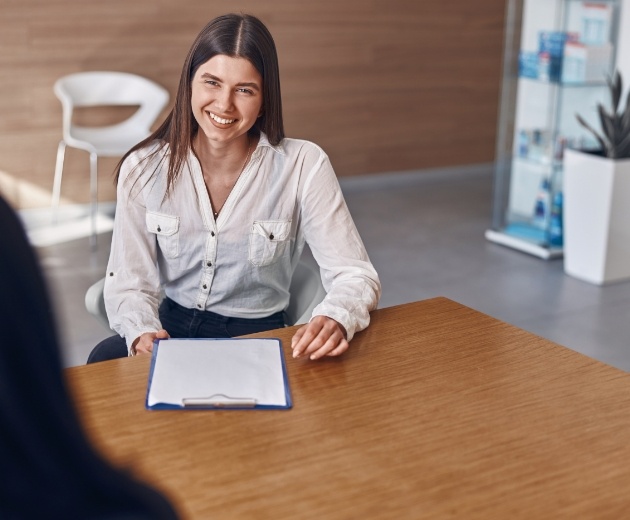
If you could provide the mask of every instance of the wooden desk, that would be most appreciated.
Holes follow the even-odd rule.
[[[67,374],[89,433],[110,459],[133,468],[136,473],[164,490],[186,518],[203,519],[515,519],[572,519],[627,518],[630,503],[630,375],[446,299],[435,299],[374,311],[371,327],[356,336],[346,356],[317,362],[291,359],[288,343],[294,328],[273,332],[284,341],[294,408],[288,411],[148,411],[144,409],[149,357],[139,357],[68,369]]]

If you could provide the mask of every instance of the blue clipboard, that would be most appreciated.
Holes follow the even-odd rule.
[[[292,405],[285,360],[281,342],[278,338],[180,339],[157,339],[154,344],[149,375],[145,405],[148,410],[195,410],[290,409]]]

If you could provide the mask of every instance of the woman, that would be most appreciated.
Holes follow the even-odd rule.
[[[59,519],[173,519],[177,517],[171,506],[160,494],[110,466],[96,454],[84,436],[64,383],[55,326],[45,283],[17,216],[0,197],[0,226],[6,246],[0,255],[0,327],[2,334],[0,341],[0,483],[0,518],[18,520],[36,518]]]
[[[87,362],[124,356],[151,352],[154,338],[179,337],[228,337],[284,327],[283,311],[288,305],[290,279],[307,242],[321,270],[326,297],[314,310],[312,320],[298,330],[292,341],[293,355],[312,359],[343,354],[355,332],[366,327],[380,296],[380,284],[349,213],[330,162],[324,152],[311,142],[284,138],[277,54],[273,40],[264,24],[254,16],[231,14],[213,19],[196,38],[184,64],[174,108],[160,129],[125,155],[117,168],[118,202],[112,249],[107,271],[104,293],[110,324],[126,341],[114,335],[97,346]],[[162,287],[167,297],[158,309]]]

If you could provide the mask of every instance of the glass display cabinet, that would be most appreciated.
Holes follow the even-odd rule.
[[[576,117],[577,112],[594,127],[599,128],[597,103],[610,103],[606,79],[613,71],[617,38],[620,0],[507,0],[503,77],[499,114],[493,204],[492,228],[486,231],[486,239],[547,259],[561,257],[563,241],[562,210],[563,203],[562,184],[563,153],[566,147],[598,148],[590,133],[578,123]]]

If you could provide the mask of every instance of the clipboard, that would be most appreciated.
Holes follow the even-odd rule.
[[[280,339],[275,338],[183,339],[155,339],[150,368],[145,406],[149,410],[166,410],[183,409],[188,410],[211,409],[231,410],[256,409],[288,409],[292,407],[285,360]]]

